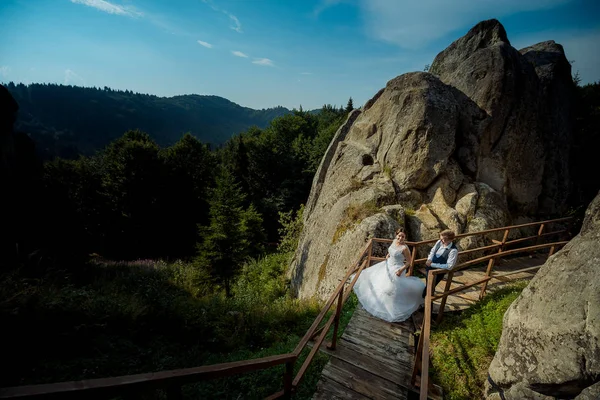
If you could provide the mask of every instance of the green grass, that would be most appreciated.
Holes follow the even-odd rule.
[[[147,261],[124,263],[90,264],[71,274],[58,270],[35,279],[17,271],[0,276],[0,320],[5,338],[0,345],[4,373],[0,377],[0,387],[97,378],[183,368],[283,354],[292,351],[313,322],[320,309],[319,302],[294,299],[288,293],[285,271],[290,254],[276,253],[245,264],[233,288],[234,297],[228,298],[212,288],[205,275],[191,264]],[[243,398],[248,399],[263,398],[283,388],[283,365],[252,373],[184,386],[185,398]],[[294,398],[310,398],[328,357],[318,352]],[[357,302],[351,298],[345,307],[341,325],[345,326]],[[164,398],[159,390],[141,396],[150,399]],[[295,365],[297,371],[303,362],[302,357]],[[307,348],[301,355],[305,358],[311,348]]]
[[[444,319],[440,325],[434,328],[431,337],[431,350],[432,364],[431,377],[434,382],[442,387],[445,400],[468,400],[482,398],[484,383],[487,377],[487,371],[497,349],[502,330],[502,321],[504,314],[510,305],[526,286],[528,282],[517,282],[488,295],[480,302],[459,314],[445,314]]]

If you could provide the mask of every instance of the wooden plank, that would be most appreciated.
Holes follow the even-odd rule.
[[[317,385],[316,391],[311,400],[368,400],[369,398],[358,393],[353,390],[342,385],[324,376],[322,376]]]
[[[373,316],[365,310],[361,308],[360,310],[356,310],[352,318],[357,320],[357,322],[363,322],[368,321],[369,324],[377,327],[377,329],[381,329],[386,332],[392,335],[397,336],[405,336],[410,333],[412,333],[413,326],[408,319],[404,321],[400,322],[388,322],[381,319]]]
[[[408,391],[404,388],[394,383],[367,372],[350,364],[333,357],[323,370],[323,376],[335,381],[340,384],[372,399],[397,399],[406,400]]]
[[[366,352],[360,352],[353,348],[346,346],[339,346],[334,350],[330,350],[324,347],[319,350],[333,357],[341,360],[371,373],[385,379],[404,387],[408,389],[410,378],[410,371],[406,368],[389,368],[376,359]],[[405,367],[408,365],[401,365],[401,367]]]
[[[348,341],[352,341],[364,345],[369,345],[387,353],[389,357],[393,357],[399,360],[410,362],[410,352],[408,348],[408,341],[405,343],[398,341],[386,339],[386,338],[379,335],[375,335],[365,331],[362,331],[351,326],[347,326],[346,331],[349,335],[344,338]]]
[[[345,340],[343,337],[340,341],[340,345],[359,353],[370,357],[376,360],[384,367],[396,370],[400,370],[411,366],[412,362],[407,362],[390,356],[390,354],[384,350],[373,346],[366,346],[361,342]]]
[[[354,315],[348,326],[356,326],[366,330],[399,340],[407,340],[407,339],[413,331],[412,326],[407,327],[406,324],[402,325],[391,323],[369,316]]]
[[[369,320],[361,319],[357,318],[351,326],[350,324],[345,328],[350,330],[344,332],[348,334],[355,331],[358,330],[370,335],[375,335],[382,338],[386,341],[394,341],[401,342],[405,344],[408,344],[409,339],[412,334],[412,330],[410,331],[407,329],[403,331],[396,331],[384,326],[379,326],[376,324],[369,324]]]
[[[527,272],[539,269],[542,266],[532,266],[534,267],[530,267],[514,271],[511,271],[500,273],[496,275],[493,276],[495,277],[503,276],[501,277],[503,277],[511,275],[516,274]]]

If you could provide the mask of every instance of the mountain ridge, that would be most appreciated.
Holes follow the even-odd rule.
[[[258,110],[242,106],[221,96],[192,94],[163,97],[150,94],[135,93],[129,90],[114,90],[107,87],[95,88],[66,85],[33,83],[28,85],[10,83],[4,84],[20,106],[15,129],[27,133],[35,140],[40,154],[45,158],[61,157],[73,158],[80,154],[89,155],[102,148],[128,130],[138,129],[146,132],[160,145],[167,146],[173,144],[184,134],[189,132],[203,142],[217,146],[226,142],[229,138],[254,126],[264,128],[275,118],[294,112],[282,106]]]

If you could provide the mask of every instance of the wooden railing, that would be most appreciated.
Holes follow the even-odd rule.
[[[358,260],[349,268],[344,278],[338,285],[310,327],[293,352],[256,359],[175,370],[115,377],[47,384],[0,388],[0,399],[43,399],[58,398],[62,399],[107,398],[117,395],[156,389],[166,389],[168,399],[182,399],[182,385],[243,373],[247,373],[285,364],[285,371],[283,377],[283,389],[267,397],[267,399],[289,398],[298,386],[332,325],[334,326],[332,341],[327,346],[335,350],[342,306],[347,300],[357,279],[364,268],[370,264],[372,242],[370,239]],[[297,374],[293,375],[295,365],[309,341],[318,336]],[[337,299],[336,309],[322,327],[319,326]],[[350,284],[346,287],[347,282],[352,273],[356,274]]]
[[[429,383],[428,371],[429,367],[429,344],[430,338],[433,301],[441,299],[436,323],[441,322],[446,302],[448,296],[468,289],[477,285],[482,285],[478,299],[482,299],[485,294],[488,282],[495,277],[510,275],[537,269],[541,266],[531,267],[499,274],[493,274],[493,267],[500,258],[511,256],[521,253],[532,253],[549,248],[549,257],[559,248],[565,245],[568,241],[558,241],[542,244],[538,243],[548,236],[564,234],[570,238],[569,228],[548,232],[543,232],[550,223],[571,222],[571,217],[563,218],[517,225],[457,235],[456,239],[464,237],[477,235],[481,236],[496,232],[504,231],[502,242],[491,239],[493,244],[458,252],[459,256],[476,252],[497,250],[496,252],[458,264],[451,270],[431,270],[427,272],[427,282],[435,282],[436,275],[446,274],[444,291],[436,296],[434,285],[427,285],[423,324],[419,338],[412,376],[412,384],[420,389],[420,400],[426,400],[428,395]],[[463,284],[456,288],[450,289],[453,277],[456,272],[487,262],[488,262],[484,278]],[[529,227],[540,225],[536,235],[507,241],[511,230]],[[535,239],[538,244],[506,251],[506,247]],[[415,255],[417,246],[433,243],[437,240],[430,240],[410,244],[414,247],[411,254]],[[426,258],[414,260],[414,256],[411,262],[411,273],[415,263],[424,263]]]
[[[293,352],[256,359],[175,370],[107,378],[47,384],[0,388],[0,399],[10,399],[57,398],[63,399],[78,398],[106,398],[120,394],[157,389],[166,389],[168,399],[182,399],[181,387],[186,384],[260,370],[285,364],[282,390],[271,395],[267,399],[289,398],[301,382],[309,366],[333,324],[334,328],[332,340],[327,346],[334,351],[336,345],[341,311],[362,271],[374,261],[380,261],[386,258],[372,256],[373,243],[391,243],[393,240],[373,238],[369,240],[364,250],[360,255],[357,262],[350,267],[310,327]],[[530,252],[550,247],[550,255],[559,247],[568,242],[564,241],[505,251],[505,247],[528,240],[541,238],[566,232],[566,230],[544,233],[544,227],[551,223],[569,221],[570,217],[552,220],[519,225],[457,235],[456,239],[468,236],[483,235],[495,232],[504,231],[503,241],[492,240],[493,244],[459,252],[462,255],[474,252],[498,249],[496,253],[488,255],[457,265],[452,271],[438,270],[429,271],[428,282],[433,282],[437,274],[448,273],[443,294],[435,295],[431,285],[427,286],[424,323],[418,344],[412,378],[413,385],[420,387],[421,399],[427,399],[429,356],[429,337],[431,326],[432,301],[442,298],[438,315],[439,322],[448,295],[461,291],[478,284],[485,284],[494,277],[492,270],[496,259],[521,252]],[[489,260],[485,278],[450,290],[453,273],[488,260]],[[416,259],[417,247],[434,244],[438,239],[415,242],[407,242],[412,255],[407,274],[413,276],[415,264],[425,263],[426,258]],[[539,225],[538,235],[507,241],[509,230]],[[294,377],[294,369],[300,355],[311,340],[315,340],[309,353]],[[323,326],[319,326],[331,308],[336,301],[336,309]],[[481,291],[480,298],[484,295],[487,286],[483,285]],[[355,274],[350,284],[346,286],[351,274]],[[420,381],[415,380],[420,373]]]

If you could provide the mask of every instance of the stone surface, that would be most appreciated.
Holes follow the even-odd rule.
[[[503,27],[497,20],[490,20],[479,23],[435,58],[429,73],[419,72],[407,73],[393,79],[359,110],[354,110],[334,137],[315,176],[304,214],[304,229],[289,272],[294,293],[304,298],[316,296],[324,299],[363,249],[357,238],[377,236],[374,231],[366,231],[355,237],[357,230],[372,229],[361,224],[368,216],[383,213],[382,207],[396,205],[403,209],[404,221],[395,221],[406,228],[409,241],[434,239],[442,229],[453,229],[457,234],[505,226],[522,219],[563,212],[570,187],[568,176],[568,140],[571,124],[570,103],[570,69],[561,46],[553,42],[546,42],[518,51],[511,46]],[[464,239],[458,243],[462,250],[489,243],[491,239],[502,239],[502,232],[478,240]],[[391,238],[394,233],[391,229],[384,237]],[[559,102],[551,96],[564,96]]]
[[[581,232],[543,265],[527,287],[509,308],[504,316],[502,334],[497,351],[489,369],[489,375],[506,394],[530,391],[530,396],[552,396],[560,398],[574,398],[583,390],[600,380],[600,282],[597,278],[600,269],[600,195],[598,195],[587,209]],[[546,398],[542,397],[518,397],[515,393],[515,398]]]

